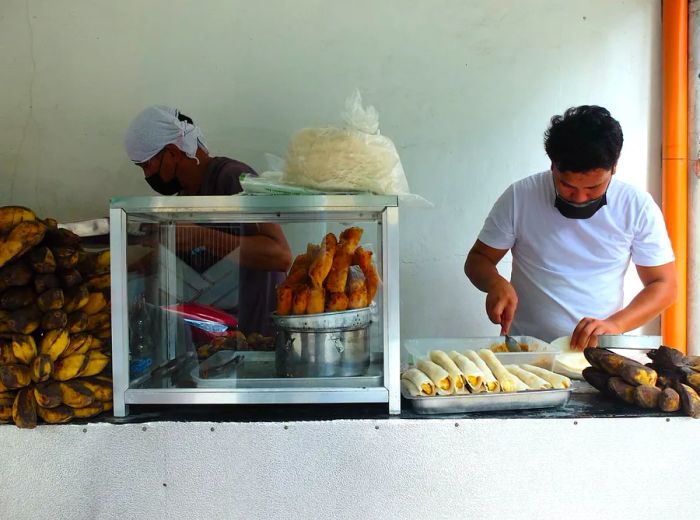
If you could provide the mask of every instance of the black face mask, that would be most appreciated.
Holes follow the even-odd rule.
[[[601,208],[607,204],[606,194],[598,198],[583,204],[576,204],[565,200],[557,193],[555,199],[554,205],[563,216],[570,219],[589,219]]]
[[[170,182],[164,182],[159,172],[155,174],[150,176],[145,179],[152,189],[162,195],[173,195],[178,193],[181,191],[182,187],[176,176]]]

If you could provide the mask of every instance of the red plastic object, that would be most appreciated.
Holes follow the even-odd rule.
[[[230,335],[237,330],[238,322],[234,316],[212,306],[194,303],[184,303],[163,307],[163,309],[172,313],[176,314],[188,323],[191,327],[194,342],[197,343],[210,341],[214,337]]]

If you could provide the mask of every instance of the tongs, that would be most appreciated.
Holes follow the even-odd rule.
[[[517,341],[507,334],[504,334],[505,338],[505,344],[508,350],[508,352],[520,352],[522,351],[520,345]]]

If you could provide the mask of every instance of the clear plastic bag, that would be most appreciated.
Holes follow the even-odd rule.
[[[380,135],[378,114],[374,107],[363,107],[360,93],[356,90],[346,101],[346,106],[342,117],[346,124],[345,128],[331,127],[302,129],[291,137],[288,147],[282,182],[327,191],[360,192],[372,192],[378,194],[410,194],[409,186],[396,148],[390,138]]]

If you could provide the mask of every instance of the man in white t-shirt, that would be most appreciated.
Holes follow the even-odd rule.
[[[513,183],[495,203],[465,263],[465,273],[476,287],[486,293],[486,312],[491,321],[502,326],[502,333],[536,336],[548,342],[560,336],[572,335],[572,348],[596,347],[598,335],[623,333],[647,323],[676,300],[676,276],[673,252],[661,211],[649,194],[613,177],[623,142],[622,128],[606,109],[596,106],[581,106],[568,109],[563,116],[554,116],[545,135],[545,149],[551,161],[551,169]],[[623,308],[623,278],[631,259],[645,287]],[[510,249],[513,259],[511,282],[498,273],[496,266]]]

